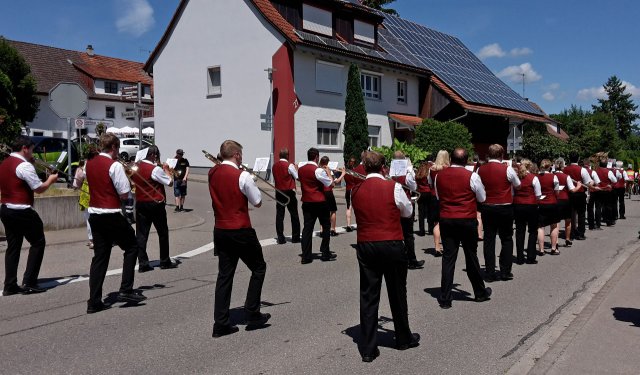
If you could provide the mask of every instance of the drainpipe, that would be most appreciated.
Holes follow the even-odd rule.
[[[465,110],[465,113],[462,115],[454,119],[449,120],[450,122],[454,122],[467,116],[468,116],[469,112],[468,110]]]

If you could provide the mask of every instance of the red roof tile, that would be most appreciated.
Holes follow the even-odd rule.
[[[415,116],[400,114],[393,113],[389,113],[388,116],[389,117],[394,120],[404,125],[413,126],[417,126],[422,124],[423,120],[422,118]]]

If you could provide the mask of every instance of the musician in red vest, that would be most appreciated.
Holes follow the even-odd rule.
[[[617,181],[614,172],[607,168],[608,160],[604,153],[601,153],[599,160],[599,166],[595,171],[600,180],[599,186],[601,190],[596,194],[600,197],[595,201],[595,214],[596,226],[600,226],[601,222],[604,221],[608,227],[615,225],[614,208],[615,210],[615,198],[613,192],[613,187]]]
[[[548,159],[543,159],[540,163],[539,175],[537,176],[540,183],[542,196],[539,201],[538,240],[539,250],[538,255],[544,256],[544,243],[545,227],[550,226],[551,255],[559,255],[560,253],[557,246],[559,230],[558,231],[559,216],[557,195],[559,195],[560,186],[558,177],[551,172],[552,162]]]
[[[286,202],[286,197],[290,200],[286,207],[290,214],[292,234],[292,243],[300,243],[300,223],[298,211],[298,202],[296,196],[296,184],[295,182],[298,178],[297,166],[289,161],[289,151],[286,147],[279,151],[279,161],[275,163],[272,168],[272,172],[275,183],[276,190],[276,197],[279,202]],[[286,244],[284,232],[284,223],[285,207],[281,204],[276,204],[276,222],[277,244]]]
[[[432,164],[432,161],[423,161],[420,165],[416,174],[416,182],[420,196],[417,201],[418,211],[418,226],[419,224],[418,236],[433,235],[433,222],[430,213],[431,209],[430,205],[431,201],[431,188],[429,182],[428,183],[429,170]],[[427,231],[425,231],[425,218],[427,221]]]
[[[516,232],[515,237],[517,260],[517,264],[525,264],[524,254],[525,248],[525,231],[528,231],[527,247],[526,248],[527,255],[526,264],[536,264],[536,247],[538,227],[538,201],[541,195],[541,189],[538,177],[534,175],[534,164],[528,159],[522,159],[518,168],[518,176],[521,182],[521,187],[515,191],[513,202]]]
[[[483,247],[487,282],[498,280],[495,270],[495,239],[497,233],[500,238],[501,243],[500,262],[500,279],[509,280],[513,278],[511,271],[512,267],[513,241],[513,189],[520,188],[520,180],[512,167],[503,164],[501,160],[504,154],[504,148],[500,145],[494,144],[489,147],[488,152],[489,161],[478,169],[478,173],[485,188],[487,198],[483,204],[481,210],[484,232],[484,242]]]
[[[352,232],[353,230],[351,223],[352,216],[351,213],[351,192],[354,187],[358,184],[362,182],[362,180],[356,177],[349,174],[345,174],[344,179],[346,186],[345,185],[346,217],[346,232]],[[353,170],[358,173],[363,174],[364,170],[363,169],[362,164],[357,164],[357,160],[352,156],[347,162],[346,169]]]
[[[597,167],[597,162],[594,158],[593,167],[590,158],[585,158],[583,161],[583,166],[588,173],[590,178],[591,178],[592,182],[588,189],[587,212],[587,218],[588,226],[589,230],[601,230],[600,223],[598,223],[597,229],[595,225],[595,202],[598,198],[597,194],[600,190],[599,186],[600,184],[600,180],[595,170]]]
[[[477,253],[478,240],[477,225],[477,203],[485,202],[486,194],[482,181],[477,174],[466,169],[468,154],[464,148],[456,148],[451,156],[451,166],[440,171],[434,180],[434,189],[438,199],[440,212],[439,221],[444,253],[442,263],[441,294],[438,300],[440,307],[444,309],[451,308],[453,282],[459,246],[462,245],[465,256],[466,266],[466,272],[472,285],[476,302],[483,302],[490,299],[491,288],[486,288],[482,278]]]
[[[94,241],[94,254],[91,264],[89,280],[90,295],[87,308],[89,314],[101,311],[110,306],[102,301],[102,288],[108,267],[113,243],[117,244],[124,252],[122,279],[117,299],[123,302],[139,303],[147,298],[141,294],[134,292],[133,288],[136,259],[138,255],[138,249],[134,230],[122,214],[121,202],[127,200],[131,188],[123,165],[116,161],[119,154],[120,141],[114,134],[108,133],[100,136],[100,143],[101,153],[88,161],[86,165],[86,177],[91,191],[88,211],[90,215],[89,220]]]
[[[582,186],[576,191],[569,194],[569,198],[572,212],[571,224],[572,232],[572,238],[576,240],[586,240],[585,233],[586,229],[585,224],[585,216],[587,203],[586,199],[587,195],[586,194],[587,188],[593,185],[593,181],[587,169],[578,165],[580,158],[578,153],[572,152],[570,155],[570,165],[566,166],[563,171],[565,173],[574,181],[581,182]]]
[[[563,158],[560,157],[555,160],[555,174],[558,179],[560,189],[557,196],[558,202],[558,217],[560,220],[564,220],[565,228],[565,247],[572,247],[571,235],[572,229],[571,218],[572,214],[571,209],[570,194],[577,192],[583,187],[580,181],[578,181],[574,184],[573,179],[568,174],[564,173],[565,166],[565,162]]]
[[[45,289],[38,287],[38,277],[43,258],[46,243],[43,227],[43,223],[38,214],[33,208],[34,200],[34,192],[41,194],[57,181],[58,174],[51,174],[44,183],[40,180],[31,161],[33,157],[34,142],[27,136],[18,136],[11,145],[13,151],[0,165],[0,194],[1,198],[0,217],[5,229],[7,248],[5,254],[5,276],[3,292],[3,296],[44,292]],[[22,288],[17,284],[17,272],[22,244],[25,237],[30,245],[26,268],[23,277]]]
[[[366,152],[363,156],[364,167],[367,174],[366,180],[352,189],[352,201],[354,210],[358,218],[357,245],[357,256],[360,273],[360,315],[361,339],[359,347],[363,362],[371,362],[380,354],[377,343],[378,311],[383,276],[387,287],[388,297],[394,324],[397,349],[402,350],[418,346],[420,335],[411,332],[409,325],[406,289],[407,271],[407,257],[403,242],[403,230],[400,223],[401,218],[411,217],[413,210],[411,202],[399,184],[388,180],[381,174],[385,156],[377,152]]]
[[[625,201],[626,188],[628,181],[630,181],[626,172],[623,168],[623,161],[616,161],[615,175],[618,181],[613,185],[614,197],[614,215],[616,219],[626,219],[625,215],[626,209],[625,205]]]
[[[301,241],[302,253],[301,264],[307,264],[312,262],[312,236],[316,220],[320,221],[321,229],[321,261],[329,261],[335,259],[337,255],[330,251],[330,216],[324,193],[324,188],[333,184],[333,178],[326,173],[326,171],[318,166],[319,158],[319,151],[315,148],[310,148],[307,152],[308,162],[298,169],[298,175],[301,184],[302,196],[302,204],[303,218],[304,222]]]
[[[238,261],[242,260],[251,272],[244,308],[248,327],[261,327],[269,320],[270,314],[260,313],[261,293],[266,271],[266,264],[263,257],[263,252],[255,231],[252,227],[249,215],[248,202],[258,208],[262,203],[261,194],[251,175],[239,168],[242,164],[242,146],[234,140],[225,140],[220,147],[220,154],[223,160],[221,164],[210,169],[208,176],[209,190],[215,217],[214,234],[214,245],[218,254],[218,273],[215,292],[213,337],[217,338],[239,331],[238,327],[231,325],[229,313],[233,280]]]
[[[138,250],[139,273],[152,271],[153,267],[149,263],[149,258],[146,250],[149,233],[152,223],[156,230],[159,238],[160,264],[161,269],[177,268],[178,261],[172,261],[169,255],[169,234],[166,211],[166,195],[164,186],[170,186],[173,182],[168,165],[158,166],[160,159],[160,153],[157,146],[153,145],[147,148],[147,156],[137,164],[137,171],[131,176],[131,180],[135,185],[136,215],[136,234]]]

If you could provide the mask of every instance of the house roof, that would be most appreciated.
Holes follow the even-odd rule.
[[[91,98],[110,100],[120,99],[111,95],[95,94],[93,84],[93,79],[103,79],[123,82],[134,83],[139,81],[146,85],[153,85],[152,79],[143,69],[143,63],[99,55],[90,56],[85,52],[74,51],[41,45],[17,41],[7,40],[12,46],[16,48],[30,66],[31,71],[37,82],[37,93],[45,95],[60,82],[74,82],[82,86]]]
[[[414,127],[422,124],[423,120],[421,117],[420,117],[409,115],[393,113],[388,113],[388,117],[404,125]]]

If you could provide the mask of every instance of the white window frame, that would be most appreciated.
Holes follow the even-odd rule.
[[[361,71],[361,82],[363,95],[365,99],[380,100],[382,99],[381,94],[382,75],[378,74],[374,74],[367,72]],[[377,81],[377,85],[373,83]],[[377,86],[377,90],[373,89]],[[367,86],[367,81],[370,83]]]
[[[318,148],[327,149],[340,149],[341,145],[340,132],[341,126],[341,122],[323,121],[317,121],[316,141]],[[322,140],[318,141],[317,137],[318,133],[322,128],[323,131]],[[331,135],[335,130],[335,144],[331,144]],[[323,143],[325,136],[330,138],[328,143]],[[324,132],[325,129],[328,132]]]
[[[221,84],[221,68],[220,64],[215,66],[211,66],[207,67],[206,75],[207,89],[207,98],[215,97],[219,97],[222,95]],[[219,83],[216,86],[214,82],[212,75],[217,71]]]
[[[303,4],[303,29],[309,31],[320,34],[329,36],[333,36],[333,16],[331,12],[323,9],[312,6],[307,4]]]
[[[405,80],[399,80],[401,79],[397,80],[397,103],[400,104],[407,104],[407,90],[408,82]]]
[[[316,60],[316,91],[326,93],[342,95],[345,86],[344,79],[344,65],[320,60]],[[319,71],[322,69],[329,69],[329,73],[335,74],[335,77],[330,77],[337,79],[338,82],[329,81],[326,75]]]
[[[356,41],[363,42],[369,44],[375,44],[375,25],[365,22],[357,20],[354,20],[354,38]]]
[[[382,126],[373,125],[369,125],[368,127],[369,145],[371,147],[379,147],[381,146],[380,139],[381,139],[380,134]],[[372,141],[375,139],[376,142],[375,146]],[[372,135],[372,130],[374,130],[374,132]]]

